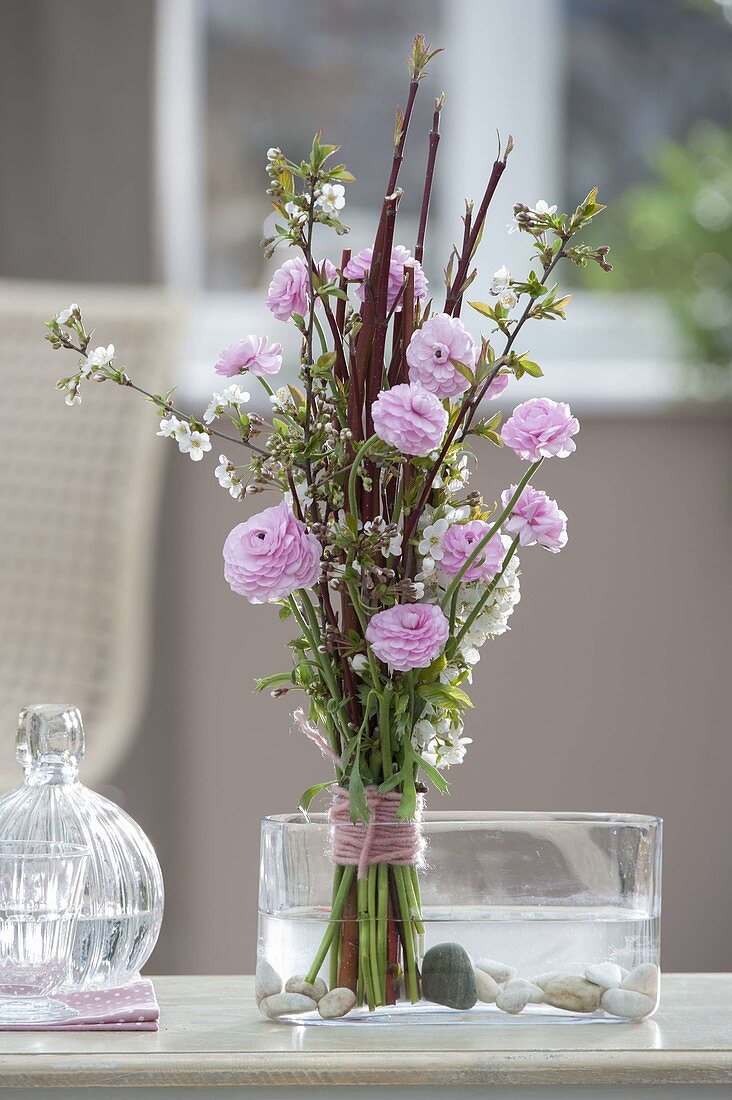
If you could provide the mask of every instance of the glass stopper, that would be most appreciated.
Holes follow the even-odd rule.
[[[20,712],[16,742],[16,758],[25,769],[41,766],[76,771],[84,756],[84,735],[81,715],[78,708],[67,704],[46,703],[27,706]]]

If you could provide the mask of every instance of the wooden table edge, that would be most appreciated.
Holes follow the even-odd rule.
[[[105,1057],[67,1054],[0,1055],[0,1088],[59,1087],[191,1087],[395,1085],[450,1085],[458,1087],[496,1085],[673,1085],[732,1084],[732,1051],[603,1051],[523,1052],[511,1051],[473,1052],[443,1050],[436,1052],[399,1052],[387,1061],[349,1052],[277,1054],[269,1052],[232,1055],[192,1053],[170,1055],[121,1053]]]

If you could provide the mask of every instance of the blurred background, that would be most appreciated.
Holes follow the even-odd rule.
[[[5,788],[20,779],[13,757],[15,715],[23,704],[54,696],[82,705],[87,727],[86,779],[137,817],[159,850],[167,887],[166,921],[150,972],[236,973],[254,968],[259,817],[294,808],[303,787],[325,777],[323,761],[291,727],[288,701],[252,695],[254,677],[285,668],[287,629],[269,609],[246,606],[223,582],[219,550],[229,529],[247,515],[213,480],[216,451],[194,466],[156,435],[157,417],[129,393],[89,386],[81,409],[66,410],[52,383],[73,365],[43,342],[43,320],[75,300],[138,381],[157,389],[178,385],[177,404],[200,413],[217,382],[212,367],[221,348],[251,331],[288,336],[263,305],[271,270],[258,250],[267,219],[265,153],[275,144],[297,159],[320,127],[358,178],[345,211],[354,250],[369,243],[388,170],[394,107],[406,94],[404,59],[417,30],[446,50],[430,65],[410,134],[397,241],[413,246],[433,95],[447,92],[425,267],[438,288],[466,195],[479,198],[496,151],[496,128],[517,144],[488,221],[475,297],[485,297],[491,272],[503,262],[518,274],[526,264],[526,240],[506,232],[514,201],[574,207],[596,183],[610,210],[597,223],[595,242],[611,245],[614,274],[565,272],[574,295],[568,321],[528,335],[547,377],[508,389],[510,401],[545,394],[568,400],[583,422],[576,458],[548,469],[543,484],[570,515],[570,545],[560,557],[527,554],[513,630],[486,649],[476,679],[469,765],[450,774],[454,808],[617,810],[662,814],[666,822],[663,963],[668,970],[732,970],[729,782],[732,769],[730,682],[732,499],[732,66],[732,0],[221,0],[0,0],[0,368],[7,407],[0,470],[0,777]],[[490,497],[515,478],[515,458],[485,446],[478,485]]]

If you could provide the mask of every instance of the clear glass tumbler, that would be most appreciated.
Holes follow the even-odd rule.
[[[334,866],[334,828],[326,815],[276,815],[263,820],[259,891],[258,998],[263,1015],[286,1022],[317,1023],[348,1006],[344,1022],[404,1019],[409,1022],[506,1022],[519,1015],[548,1019],[626,1021],[650,1016],[658,1004],[662,823],[659,818],[635,814],[455,812],[426,814],[418,824],[424,848],[419,867],[386,867],[375,880],[385,884],[384,918],[361,919],[359,900],[369,888],[363,877],[356,881],[355,868]],[[338,907],[336,888],[349,877],[355,904]],[[352,992],[316,1005],[324,987],[349,987]],[[379,944],[394,944],[387,952],[386,985],[380,987]],[[408,905],[400,905],[396,889],[407,879]],[[369,1006],[369,981],[377,991]]]
[[[67,977],[89,850],[83,846],[57,842],[27,841],[1,841],[0,846],[0,1025],[59,1021],[74,1014],[62,1001],[53,999]]]

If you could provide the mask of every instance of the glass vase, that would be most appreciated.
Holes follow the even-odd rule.
[[[410,1022],[509,1021],[521,1015],[549,1019],[627,1021],[650,1017],[658,1005],[662,829],[660,818],[628,814],[458,812],[425,814],[418,824],[421,854],[414,866],[333,864],[340,827],[323,814],[274,815],[262,821],[256,996],[264,1017],[284,1022],[301,1023],[392,1021],[401,1018]]]

